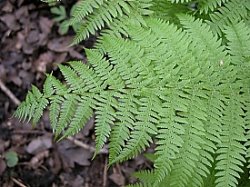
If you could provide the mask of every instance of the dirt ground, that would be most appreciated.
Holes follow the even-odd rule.
[[[141,156],[133,160],[121,164],[117,164],[107,170],[107,165],[108,155],[106,146],[102,151],[94,160],[92,160],[94,145],[94,120],[92,117],[82,131],[74,137],[58,142],[54,142],[49,123],[48,112],[46,112],[37,126],[33,129],[30,124],[23,123],[12,117],[12,115],[20,101],[24,99],[27,92],[33,84],[40,88],[45,78],[45,73],[53,71],[54,75],[60,77],[58,70],[57,65],[64,62],[75,59],[85,60],[84,52],[84,48],[93,46],[95,39],[93,37],[77,46],[67,48],[72,38],[73,31],[69,31],[67,35],[60,35],[58,31],[58,24],[54,21],[48,5],[37,0],[0,0],[0,112],[0,187],[11,187],[15,186],[22,187],[60,187],[64,186],[73,187],[112,187],[123,186],[136,180],[131,175],[135,170],[147,167],[147,161]],[[14,152],[19,161],[13,166],[8,165],[7,152]],[[60,2],[68,8],[76,1],[72,0]]]

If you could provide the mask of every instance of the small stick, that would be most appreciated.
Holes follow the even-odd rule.
[[[83,148],[92,151],[90,152],[95,152],[96,150],[94,147],[90,146],[89,145],[82,142],[78,140],[73,138],[74,137],[67,137],[67,139],[74,143],[76,145]],[[108,154],[108,150],[104,148],[102,149],[101,149],[99,153],[106,154]]]
[[[20,104],[20,100],[16,98],[16,96],[6,87],[4,83],[0,80],[0,88],[11,100],[14,104],[18,106]]]
[[[16,184],[21,187],[28,187],[16,179],[15,178],[11,178],[12,181]]]

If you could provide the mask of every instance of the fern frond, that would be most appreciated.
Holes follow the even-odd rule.
[[[221,98],[222,96],[218,93],[220,92],[215,92],[210,95],[210,96],[207,101],[206,107],[207,109],[207,115],[208,113],[207,121],[204,122],[205,135],[204,136],[204,145],[202,145],[202,149],[201,149],[196,168],[195,168],[189,183],[188,182],[188,186],[204,186],[204,181],[203,179],[209,177],[207,176],[211,175],[210,170],[214,161],[213,155],[214,155],[217,149],[217,144],[221,143],[221,137],[220,139],[222,119],[221,121],[222,116],[222,112],[224,109],[224,105]]]
[[[37,87],[33,86],[32,85],[32,89],[28,94],[25,101],[20,105],[14,114],[14,116],[19,117],[17,118],[22,119],[28,121],[30,121],[32,118],[32,123],[35,124],[37,123],[42,115],[44,110],[47,106],[48,105],[48,101],[46,97],[39,91]]]
[[[147,147],[153,141],[151,137],[153,135],[157,134],[157,129],[156,125],[158,122],[159,116],[158,118],[157,112],[158,109],[153,106],[159,106],[160,104],[158,98],[153,95],[148,96],[150,97],[141,98],[139,101],[139,107],[137,112],[136,119],[139,121],[135,122],[133,130],[123,149],[120,153],[120,155],[111,162],[111,164],[117,162],[117,161],[121,161],[129,159],[135,156]]]
[[[189,94],[189,98],[187,101],[188,115],[184,117],[186,117],[187,124],[185,128],[185,133],[183,137],[184,144],[183,144],[181,149],[176,158],[173,162],[175,167],[172,170],[170,177],[170,183],[175,186],[186,186],[196,167],[196,162],[198,161],[200,154],[201,146],[205,143],[204,138],[205,132],[204,125],[202,121],[207,119],[206,110],[206,106],[201,105],[203,98],[197,97],[195,89],[192,89]]]
[[[95,127],[96,141],[96,150],[95,154],[97,154],[104,145],[108,138],[109,138],[112,126],[114,125],[115,117],[116,117],[115,108],[117,108],[117,102],[113,96],[114,93],[110,92],[103,92],[99,94],[101,95],[96,96],[97,104],[96,113],[96,117],[95,119],[96,123]]]
[[[219,7],[220,7],[224,4],[230,1],[231,0],[201,0],[198,4],[200,13],[204,13],[206,14],[210,12],[210,11],[214,11],[215,10]]]
[[[211,21],[207,21],[208,23],[211,27],[214,32],[220,35],[222,34],[222,30],[226,27],[225,26],[233,24],[231,23],[236,23],[249,17],[250,6],[250,2],[247,0],[232,0],[234,1],[229,1],[215,11],[213,13],[209,14]]]
[[[166,17],[167,22],[157,18],[165,14],[156,4],[164,0],[127,0],[91,1],[87,0],[85,5],[82,0],[70,23],[82,24],[88,27],[83,29],[79,40],[107,26],[114,30],[106,29],[102,31],[95,48],[86,50],[87,60],[86,64],[79,61],[73,61],[66,65],[59,66],[66,83],[64,84],[51,75],[47,76],[42,93],[35,87],[29,92],[25,100],[18,108],[15,115],[20,118],[37,122],[46,106],[49,107],[51,125],[53,130],[58,138],[73,135],[81,130],[91,115],[95,115],[96,154],[109,140],[109,164],[124,161],[134,157],[148,148],[153,143],[155,147],[152,160],[155,168],[135,174],[142,181],[134,186],[155,186],[159,187],[172,186],[176,187],[197,186],[206,186],[211,179],[213,186],[220,187],[229,186],[236,187],[247,158],[250,157],[250,127],[249,123],[250,89],[249,67],[250,55],[248,48],[250,40],[249,27],[244,20],[249,14],[249,1],[229,0],[204,0],[200,1],[200,11],[204,20],[195,18],[199,11],[193,11],[194,16],[170,13],[166,10],[170,17],[179,18],[174,21],[170,18]],[[163,8],[177,6],[178,13],[182,11],[179,7],[183,7],[185,12],[191,4],[196,2],[189,0],[168,0]],[[152,10],[159,11],[152,14]]]
[[[130,16],[135,14],[139,16],[140,18],[140,15],[149,14],[152,12],[146,9],[152,5],[150,4],[151,0],[141,0],[138,2],[134,0],[113,0],[111,1],[101,1],[102,3],[101,5],[95,6],[95,11],[93,11],[93,8],[89,4],[81,3],[79,5],[79,9],[81,13],[76,13],[76,14],[69,23],[72,25],[79,21],[79,20],[83,19],[84,16],[88,15],[85,21],[79,28],[74,39],[73,44],[77,44],[78,43],[84,39],[89,37],[90,34],[95,34],[96,30],[100,30],[106,26],[110,26],[112,22],[113,22],[117,19],[125,15],[129,15]],[[87,11],[88,7],[86,6],[90,6],[90,10],[91,14]],[[93,3],[96,1],[90,3],[96,4],[98,3]]]
[[[177,23],[178,19],[177,19],[176,15],[180,13],[188,13],[189,11],[188,7],[184,4],[179,4],[181,3],[176,4],[169,2],[171,1],[161,0],[154,0],[153,3],[152,7],[149,8],[155,13],[153,13],[154,17],[163,19],[164,20],[170,21],[173,23]]]
[[[193,16],[183,15],[178,16],[178,17],[185,30],[192,38],[192,42],[194,46],[192,46],[192,48],[195,52],[199,52],[203,54],[203,58],[211,60],[209,61],[211,62],[206,62],[210,65],[216,66],[218,67],[220,61],[225,59],[226,54],[224,46],[221,45],[222,43],[221,39],[217,39],[219,38],[210,30],[210,26],[202,22],[202,20],[198,19],[194,19],[194,17]],[[195,49],[195,46],[199,46],[200,50]]]
[[[92,13],[93,13],[94,9],[97,9],[105,3],[105,1],[103,0],[82,0],[78,2],[75,7],[75,11],[73,12],[72,16],[69,21],[69,24],[72,25],[73,25],[80,22],[81,21],[88,15]]]
[[[70,65],[73,69],[80,77],[85,84],[85,88],[89,90],[91,92],[99,92],[103,87],[103,81],[98,77],[97,76],[93,70],[89,67],[83,64],[82,62],[78,61],[73,61],[75,62],[71,62]]]
[[[78,75],[74,70],[67,66],[59,65],[59,68],[63,75],[65,79],[68,86],[69,86],[69,90],[75,92],[75,93],[79,93],[87,91],[88,90],[84,87],[86,86],[84,82],[84,80],[83,82],[81,78],[80,80]],[[81,64],[83,62],[76,62]]]
[[[59,117],[61,104],[64,100],[65,99],[61,96],[54,96],[51,98],[49,112],[49,117],[53,133],[55,133],[56,129],[57,129],[58,119]]]
[[[158,125],[159,132],[157,136],[156,135],[157,140],[156,145],[157,143],[156,153],[154,153],[158,156],[154,163],[155,171],[155,179],[156,183],[161,182],[167,176],[168,176],[173,166],[173,160],[176,159],[176,155],[179,151],[183,144],[183,140],[181,137],[185,130],[184,129],[183,124],[187,123],[186,119],[178,117],[175,114],[176,110],[179,110],[181,112],[187,112],[187,108],[185,100],[180,98],[177,93],[172,93],[170,92],[162,99],[166,100],[166,103],[163,103],[163,108],[160,113],[161,119]],[[168,147],[168,149],[165,148]]]
[[[232,56],[232,63],[233,63],[238,66],[247,65],[249,65],[250,51],[249,52],[250,38],[250,33],[249,29],[243,21],[241,21],[241,22],[233,24],[229,25],[231,26],[226,26],[224,32],[226,35],[227,40],[229,41],[227,44],[228,53]]]
[[[53,95],[55,91],[53,87],[53,85],[51,79],[52,79],[52,75],[47,75],[47,77],[44,83],[43,88],[43,92],[45,96],[45,97],[49,97]]]
[[[84,126],[93,114],[93,112],[92,108],[94,103],[93,98],[85,97],[84,97],[79,98],[79,99],[75,113],[67,129],[61,139],[63,139],[63,138],[77,134]]]
[[[55,134],[57,138],[62,133],[68,125],[75,112],[76,108],[76,105],[79,99],[77,95],[71,94],[64,96],[64,100],[62,104],[61,105],[60,114],[56,128]]]
[[[102,53],[101,53],[96,50],[86,50],[86,53],[88,57],[88,61],[92,66],[94,68],[95,72],[99,78],[105,82],[105,86],[108,86],[110,90],[111,89],[123,89],[125,86],[125,84],[121,77],[110,63],[110,62],[104,59]]]
[[[135,122],[135,118],[137,105],[136,103],[138,102],[137,99],[133,93],[134,92],[126,92],[126,95],[121,97],[119,100],[118,105],[118,111],[116,112],[117,116],[116,117],[118,121],[119,122],[116,122],[112,129],[109,146],[109,161],[110,163],[121,153],[122,149],[125,145],[125,142],[129,139],[131,132],[134,128],[133,125]]]
[[[224,115],[222,118],[222,139],[221,137],[222,142],[217,146],[219,147],[217,151],[218,156],[216,158],[217,161],[216,166],[217,173],[214,175],[218,177],[216,180],[216,186],[220,187],[225,186],[231,186],[236,187],[238,183],[237,179],[241,178],[240,177],[239,173],[243,172],[242,167],[246,161],[244,157],[246,153],[246,148],[241,144],[242,140],[244,143],[246,140],[244,133],[244,121],[242,117],[243,113],[241,104],[235,99],[238,96],[232,95],[231,99],[226,100],[226,106],[224,112],[223,110]],[[232,125],[236,123],[238,125]]]

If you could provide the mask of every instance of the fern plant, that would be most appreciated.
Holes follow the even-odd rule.
[[[79,132],[90,117],[95,113],[96,154],[108,140],[109,144],[109,164],[125,161],[135,157],[152,144],[156,144],[154,152],[150,157],[154,165],[154,170],[138,171],[135,175],[141,181],[130,186],[154,186],[193,187],[200,186],[233,187],[248,182],[244,176],[248,176],[250,161],[250,54],[250,29],[249,25],[250,1],[226,0],[202,0],[197,3],[190,0],[109,0],[103,1],[91,0],[79,1],[74,16],[69,20],[70,24],[82,23],[73,42],[79,42],[102,28],[102,30],[94,49],[85,49],[88,61],[85,65],[80,61],[73,61],[59,67],[67,84],[62,83],[51,74],[47,75],[42,92],[33,86],[26,99],[18,108],[15,114],[19,118],[37,124],[45,108],[49,107],[51,125],[57,139],[61,139]]]

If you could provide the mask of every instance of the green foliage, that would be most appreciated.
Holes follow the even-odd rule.
[[[18,161],[18,157],[17,153],[13,151],[8,151],[10,152],[5,153],[5,157],[6,161],[8,167],[15,167],[17,165]]]
[[[250,163],[250,76],[250,53],[248,49],[250,45],[249,8],[249,1],[227,0],[202,0],[197,2],[190,0],[124,0],[94,1],[85,0],[78,3],[73,17],[69,20],[70,24],[82,24],[73,43],[79,42],[97,31],[102,30],[94,49],[86,49],[88,62],[73,61],[59,67],[67,84],[62,83],[51,75],[47,75],[42,94],[35,86],[29,93],[25,101],[20,105],[15,114],[18,118],[36,123],[42,115],[42,111],[48,106],[50,113],[51,126],[58,139],[78,133],[90,117],[95,113],[96,154],[109,140],[109,164],[121,162],[135,157],[148,148],[151,144],[155,145],[154,153],[150,157],[155,167],[151,170],[140,171],[134,174],[142,182],[130,186],[155,186],[194,187],[199,186],[234,187],[248,183],[247,179]],[[193,9],[192,5],[197,5],[197,9]]]
[[[54,20],[55,21],[59,23],[59,33],[62,35],[66,34],[69,30],[69,26],[70,27],[68,23],[69,23],[68,16],[66,12],[66,10],[64,6],[60,5],[58,6],[54,6],[50,9],[51,13],[55,15]],[[72,16],[73,15],[75,10],[76,10],[76,4],[72,6],[70,12],[70,16]],[[72,26],[75,32],[77,31],[78,27],[78,25],[77,24],[73,24]]]

